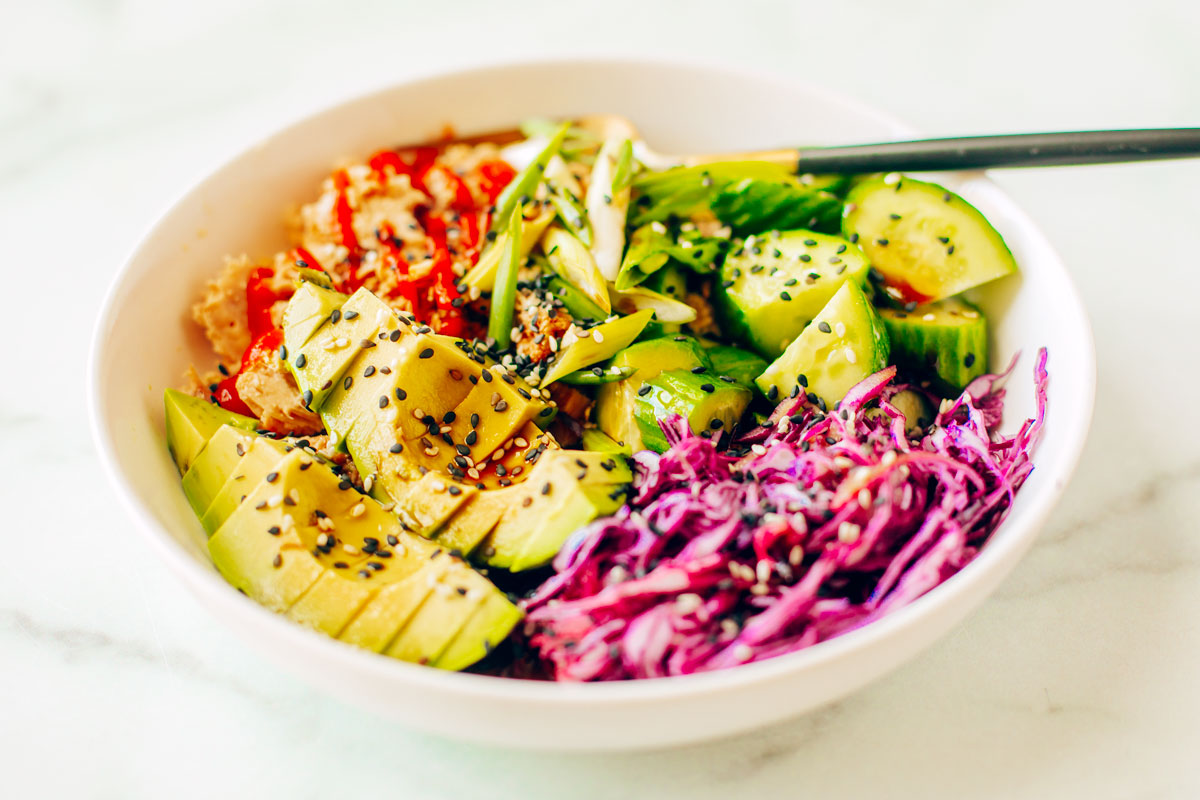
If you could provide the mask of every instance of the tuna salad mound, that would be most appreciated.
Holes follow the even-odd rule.
[[[290,250],[227,257],[191,310],[214,356],[165,395],[167,441],[216,567],[233,586],[268,608],[331,637],[403,661],[519,678],[586,681],[663,677],[719,669],[789,653],[856,629],[925,594],[969,563],[1004,519],[1028,474],[1044,419],[1048,378],[1044,349],[1034,361],[1037,416],[1002,435],[1005,370],[990,372],[988,320],[971,291],[1018,270],[1002,238],[977,209],[945,187],[900,175],[801,175],[785,154],[773,161],[685,159],[678,166],[645,165],[633,130],[592,117],[562,122],[528,121],[517,136],[384,150],[337,167],[290,216]]]

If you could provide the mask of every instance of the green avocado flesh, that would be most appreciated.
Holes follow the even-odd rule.
[[[842,222],[842,234],[855,240],[885,281],[884,291],[896,301],[925,303],[955,295],[970,288],[1015,272],[1017,268],[1011,253],[1001,236],[979,211],[962,198],[939,185],[891,175],[859,182],[848,195]]]
[[[349,452],[372,497],[394,504],[395,514],[414,532],[446,543],[446,547],[490,565],[520,570],[545,563],[574,529],[609,510],[608,503],[593,503],[592,513],[572,516],[526,508],[519,526],[508,526],[506,536],[527,539],[530,547],[511,554],[505,548],[479,547],[511,502],[505,499],[536,474],[538,457],[551,464],[559,451],[553,439],[534,426],[548,424],[555,410],[519,377],[472,350],[468,344],[397,317],[388,306],[368,292],[361,291],[324,316],[298,352],[289,351],[289,363],[301,386],[313,387],[311,407],[320,413],[330,437]],[[630,344],[650,314],[619,318],[620,327],[600,326],[563,353],[560,364],[572,363],[571,352],[588,364]],[[309,320],[315,315],[297,313],[297,319]],[[599,455],[571,452],[571,458]]]
[[[715,290],[716,307],[725,330],[767,359],[778,357],[847,281],[864,285],[870,265],[863,251],[844,239],[805,229],[747,238],[744,245],[725,259]]]
[[[196,397],[174,389],[167,389],[164,394],[165,423],[168,448],[181,474],[185,474],[213,434],[224,424],[247,431],[254,431],[259,424],[257,420],[226,410],[204,398]]]
[[[340,477],[300,449],[281,456],[270,473],[263,477],[209,539],[209,551],[217,568],[232,585],[267,607],[305,625],[345,641],[404,660],[459,669],[485,654],[490,644],[502,641],[520,618],[520,612],[491,583],[464,562],[428,540],[409,533],[373,499],[343,487]],[[441,658],[453,650],[454,659]]]
[[[595,418],[597,426],[620,446],[634,452],[645,449],[640,429],[635,418],[634,411],[638,394],[644,383],[662,372],[672,370],[688,370],[701,367],[710,368],[711,364],[705,350],[696,339],[684,336],[668,336],[638,342],[619,353],[610,361],[610,366],[634,369],[630,378],[601,386],[596,395]]]
[[[986,318],[979,309],[958,298],[946,299],[910,310],[883,309],[879,312],[890,338],[893,361],[908,373],[935,381],[941,390],[958,393],[972,380],[988,370],[988,331]]]
[[[889,341],[883,324],[873,307],[857,284],[846,281],[814,320],[758,378],[758,386],[770,400],[788,396],[797,387],[819,397],[831,406],[838,402],[852,386],[888,365]]]

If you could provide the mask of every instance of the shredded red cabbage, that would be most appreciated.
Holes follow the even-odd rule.
[[[890,401],[898,392],[918,388],[895,384],[895,367],[884,369],[855,386],[832,413],[823,413],[803,397],[781,403],[766,423],[721,449],[715,440],[693,435],[680,417],[662,423],[672,447],[663,454],[637,453],[633,497],[618,513],[578,531],[554,562],[555,573],[525,602],[527,643],[557,681],[611,680],[678,675],[728,667],[792,652],[864,625],[926,593],[967,564],[1007,514],[1017,491],[1033,468],[1031,456],[1045,419],[1047,377],[1044,348],[1035,364],[1037,414],[1009,438],[998,433],[1003,407],[1005,373],[976,378],[956,401],[943,401],[933,422],[925,430],[909,433],[904,416]]]

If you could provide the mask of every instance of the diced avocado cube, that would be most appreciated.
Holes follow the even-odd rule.
[[[254,431],[259,423],[255,419],[228,411],[204,398],[196,397],[174,389],[167,389],[164,394],[165,422],[168,448],[181,474],[185,474],[214,433],[224,424],[248,431]]]

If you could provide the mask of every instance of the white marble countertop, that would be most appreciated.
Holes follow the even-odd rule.
[[[894,674],[823,712],[734,740],[654,754],[551,757],[436,741],[341,704],[271,668],[239,644],[160,568],[110,494],[90,443],[82,388],[87,340],[101,294],[130,247],[158,212],[192,180],[283,121],[342,95],[460,60],[570,51],[701,55],[787,71],[859,96],[937,134],[1039,129],[1197,124],[1200,5],[1167,0],[1120,5],[1026,0],[987,4],[955,2],[699,2],[679,14],[649,2],[568,3],[465,0],[443,6],[364,3],[337,12],[273,0],[192,3],[52,1],[9,5],[0,35],[0,257],[10,306],[0,317],[6,390],[0,396],[6,521],[0,565],[0,796],[9,797],[548,797],[1032,797],[1145,798],[1200,797],[1200,436],[1190,401],[1200,389],[1195,352],[1200,163],[1006,173],[998,179],[1033,213],[1072,266],[1095,325],[1101,368],[1093,434],[1076,478],[1036,547],[994,597],[946,639]],[[50,279],[51,298],[32,296]]]

